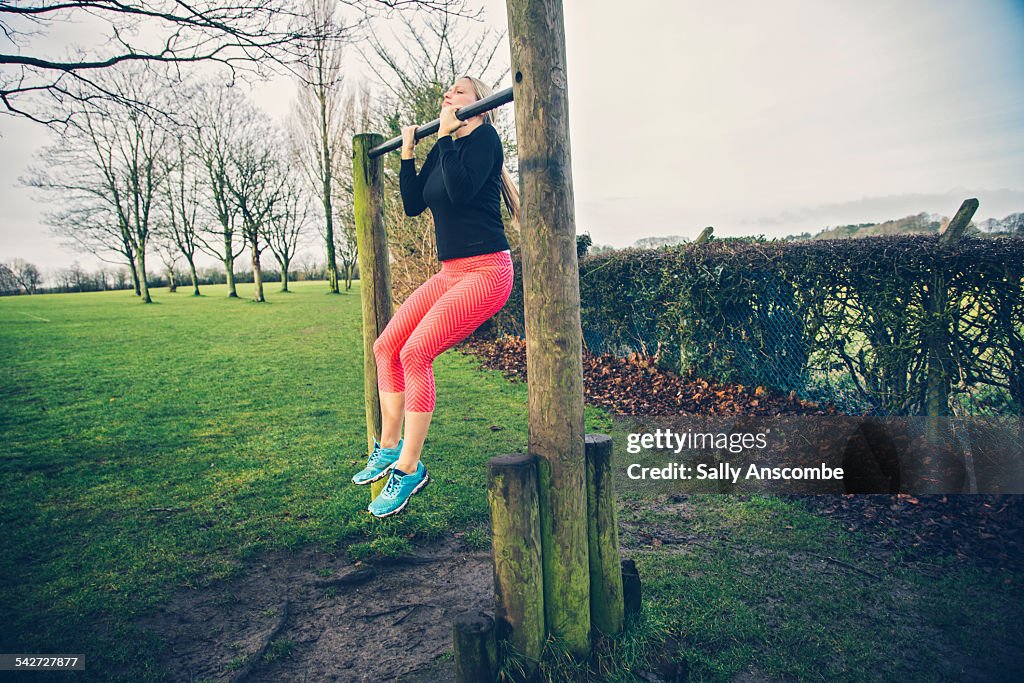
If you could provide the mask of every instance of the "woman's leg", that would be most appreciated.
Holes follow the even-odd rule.
[[[432,417],[433,411],[428,412],[405,412],[405,434],[402,452],[395,466],[404,473],[409,474],[416,472],[419,460]]]
[[[401,433],[405,411],[405,392],[391,392],[379,391],[382,422],[382,429],[380,443],[382,448],[395,448],[401,439]]]
[[[405,391],[404,370],[401,363],[400,352],[404,344],[424,316],[451,284],[446,275],[438,272],[417,288],[400,307],[376,341],[373,348],[378,372],[378,387],[382,419],[381,447],[392,448],[398,445],[401,435],[405,404]]]
[[[404,473],[415,473],[432,416],[436,398],[432,365],[433,359],[465,338],[501,309],[510,295],[513,282],[513,273],[510,259],[501,258],[496,255],[486,255],[485,264],[493,261],[496,265],[461,273],[458,281],[436,301],[417,326],[400,352],[401,362],[405,372],[406,399],[405,436],[402,453],[395,466]]]

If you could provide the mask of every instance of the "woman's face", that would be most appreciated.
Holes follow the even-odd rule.
[[[460,108],[471,104],[477,100],[473,90],[472,82],[468,79],[462,78],[455,82],[444,95],[442,106],[453,106]]]

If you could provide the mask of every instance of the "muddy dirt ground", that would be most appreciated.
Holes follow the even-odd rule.
[[[489,550],[469,549],[455,536],[417,548],[414,555],[376,563],[354,564],[343,552],[333,555],[306,550],[266,554],[243,568],[237,578],[175,593],[162,610],[135,623],[165,640],[169,647],[153,665],[167,671],[171,683],[369,682],[440,683],[455,680],[451,654],[453,620],[464,611],[493,611],[493,566]],[[1024,554],[1018,542],[1024,529],[1024,496],[876,496],[785,496],[868,537],[875,543],[904,544],[920,549],[924,559],[934,554],[951,554],[986,571],[1024,569]],[[620,540],[624,558],[653,543],[651,532],[638,535],[623,523]],[[673,501],[673,517],[693,505],[685,495]],[[662,681],[657,664],[644,680]],[[659,538],[660,544],[686,542],[680,539]],[[991,680],[982,675],[969,680]],[[738,676],[737,681],[759,680]]]
[[[170,682],[225,681],[255,683],[290,681],[328,682],[445,681],[454,679],[454,663],[443,654],[451,651],[453,619],[464,610],[493,611],[493,567],[489,551],[469,551],[454,538],[402,559],[381,564],[353,565],[350,559],[307,550],[268,554],[244,569],[239,578],[195,590],[179,590],[161,612],[138,621],[137,626],[157,633],[168,642],[168,650],[153,664],[168,671]],[[292,644],[286,652],[270,642]],[[264,654],[276,655],[265,662]]]

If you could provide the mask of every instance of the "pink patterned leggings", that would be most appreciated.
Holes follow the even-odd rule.
[[[503,251],[494,253],[442,261],[442,270],[427,280],[402,304],[374,344],[379,390],[385,392],[406,392],[405,405],[408,412],[430,412],[434,411],[436,394],[432,365],[433,360],[445,351],[464,339],[501,309],[510,296],[513,284],[513,269],[510,252]]]

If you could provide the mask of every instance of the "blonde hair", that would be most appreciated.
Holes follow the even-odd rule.
[[[520,196],[517,188],[506,168],[502,164],[501,175],[501,193],[509,213],[514,223],[518,226],[520,219]],[[466,75],[461,77],[470,80],[477,100],[490,96],[493,92],[492,88],[479,79]],[[485,123],[493,123],[490,110],[481,115]]]

